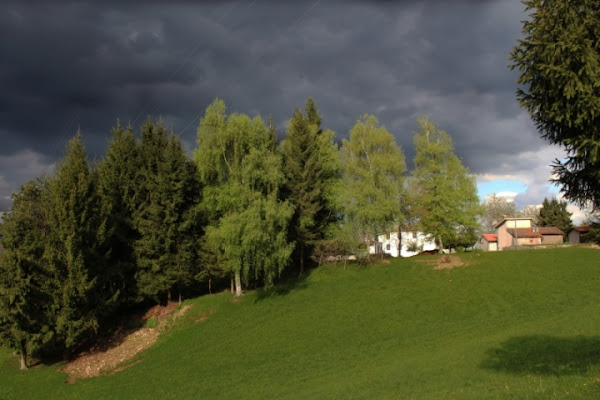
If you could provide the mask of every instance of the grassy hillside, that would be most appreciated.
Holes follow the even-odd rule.
[[[331,399],[400,399],[600,399],[600,250],[578,248],[494,253],[473,253],[460,256],[468,265],[449,270],[433,270],[432,265],[413,259],[394,260],[391,264],[363,268],[326,266],[312,272],[305,281],[293,287],[281,287],[273,293],[253,292],[234,302],[229,294],[209,296],[185,303],[192,306],[178,327],[163,335],[154,347],[139,356],[140,362],[117,374],[64,384],[67,375],[57,372],[58,366],[36,368],[24,373],[17,370],[18,360],[7,350],[0,350],[0,399],[226,399]],[[201,314],[215,311],[207,320],[199,322]]]

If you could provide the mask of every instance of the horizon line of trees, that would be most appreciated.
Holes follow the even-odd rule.
[[[148,118],[137,134],[117,121],[104,157],[90,166],[80,132],[68,144],[52,175],[43,175],[24,184],[13,197],[12,209],[0,226],[1,245],[4,250],[0,255],[0,343],[19,350],[22,368],[27,368],[29,357],[67,356],[110,326],[124,308],[147,303],[162,303],[208,292],[229,285],[236,296],[242,295],[244,287],[270,286],[283,277],[300,276],[322,253],[364,253],[369,240],[398,226],[415,225],[434,236],[440,248],[475,244],[483,209],[478,199],[474,177],[455,154],[451,137],[427,117],[419,118],[414,140],[416,150],[414,171],[407,171],[404,155],[391,133],[372,115],[361,116],[339,147],[333,131],[322,127],[322,119],[311,97],[303,109],[297,108],[290,118],[285,138],[278,144],[273,121],[236,113],[228,114],[224,102],[217,98],[206,110],[199,123],[196,147],[191,158],[187,156],[178,137],[168,133],[162,122]]]

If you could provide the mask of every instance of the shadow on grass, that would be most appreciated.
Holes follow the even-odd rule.
[[[587,372],[590,367],[600,364],[600,336],[585,337],[587,336],[580,336],[563,338],[544,335],[512,337],[497,348],[492,348],[486,352],[486,359],[482,362],[481,367],[487,369],[521,375],[522,374],[552,375],[556,376],[581,374]]]
[[[302,277],[277,284],[270,288],[261,288],[257,289],[256,303],[257,302],[270,298],[285,296],[286,295],[293,291],[304,290],[309,287],[307,281],[306,283],[306,278]]]

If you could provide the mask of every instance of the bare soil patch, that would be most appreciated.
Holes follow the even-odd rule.
[[[440,258],[433,260],[430,259],[428,260],[424,258],[419,259],[418,262],[432,266],[434,270],[450,270],[459,267],[469,265],[463,261],[459,256],[455,255],[445,255]]]
[[[449,269],[453,269],[457,267],[464,266],[465,264],[460,257],[454,255],[452,256],[448,255],[444,255],[439,259],[436,267],[433,268],[436,270]]]
[[[163,306],[154,306],[141,317],[141,322],[156,318],[156,325],[152,327],[142,327],[134,329],[120,329],[108,338],[101,339],[88,350],[81,353],[67,364],[60,370],[69,374],[66,382],[71,383],[80,378],[88,378],[118,372],[138,363],[140,360],[125,366],[117,367],[153,345],[157,341],[161,330],[169,320],[175,319],[183,315],[191,306],[186,306],[174,313],[178,306],[176,301]]]

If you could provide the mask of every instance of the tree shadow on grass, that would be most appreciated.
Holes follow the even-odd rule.
[[[269,288],[261,288],[257,289],[256,302],[258,302],[270,298],[285,296],[286,295],[293,291],[304,290],[308,287],[308,283],[306,281],[304,277],[292,280],[280,283]]]
[[[544,335],[513,337],[503,343],[497,348],[489,349],[486,353],[486,357],[481,364],[482,368],[519,375],[528,374],[561,376],[582,374],[588,371],[591,366],[600,365],[600,336],[580,336],[563,338]]]

